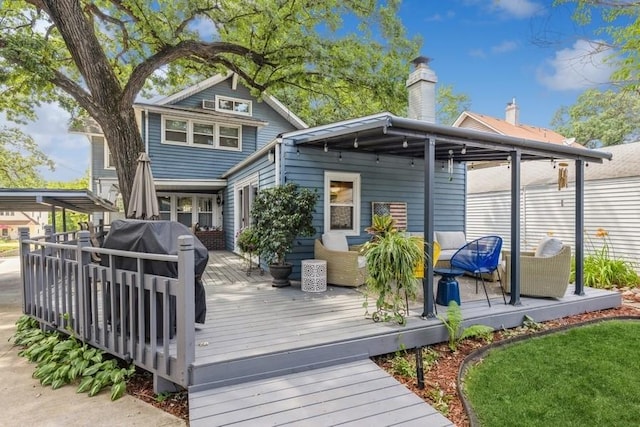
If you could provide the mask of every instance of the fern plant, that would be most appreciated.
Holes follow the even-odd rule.
[[[451,351],[456,351],[460,343],[466,338],[479,337],[487,337],[494,329],[486,325],[477,324],[464,328],[462,326],[463,318],[461,310],[456,301],[452,300],[449,304],[446,318],[440,315],[436,316],[444,323],[448,333],[448,344]]]

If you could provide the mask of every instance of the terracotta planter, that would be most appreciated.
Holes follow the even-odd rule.
[[[272,286],[277,287],[281,287],[290,286],[289,277],[292,271],[292,264],[288,263],[284,263],[283,265],[275,264],[269,265],[269,271],[272,277],[273,277]]]

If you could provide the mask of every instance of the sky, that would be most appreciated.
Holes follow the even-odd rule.
[[[588,55],[593,46],[589,41],[601,38],[595,31],[599,26],[597,21],[589,27],[578,26],[571,18],[574,5],[552,6],[553,0],[403,0],[399,15],[410,37],[418,35],[423,39],[421,54],[432,59],[430,66],[438,77],[439,85],[451,85],[455,93],[465,93],[471,100],[470,111],[503,119],[506,105],[514,99],[520,109],[520,123],[549,128],[554,114],[560,107],[572,105],[584,90],[607,82],[611,69],[602,64],[602,55]],[[40,147],[56,164],[56,172],[42,171],[46,180],[68,181],[82,177],[89,168],[89,142],[85,136],[67,133],[69,115],[54,105],[44,105],[38,109],[39,121],[23,126],[23,130],[33,137]]]

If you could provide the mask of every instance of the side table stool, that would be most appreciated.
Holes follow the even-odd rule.
[[[326,291],[327,287],[326,272],[327,274],[327,264],[326,260],[310,259],[301,261],[302,278],[301,285],[301,290],[305,292],[322,292]]]

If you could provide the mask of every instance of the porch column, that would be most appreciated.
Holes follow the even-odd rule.
[[[521,305],[520,296],[520,242],[521,238],[520,233],[520,183],[521,161],[521,154],[519,150],[510,151],[511,163],[511,237],[511,274],[510,281],[511,285],[510,294],[510,304],[516,306]]]
[[[577,295],[584,295],[584,208],[584,160],[575,160],[575,167],[576,171],[575,178],[575,288],[574,293]]]
[[[423,283],[423,318],[431,318],[435,317],[434,308],[433,275],[434,277],[433,264],[433,246],[434,224],[434,201],[433,203],[434,186],[435,148],[436,142],[434,137],[430,137],[425,141],[424,148],[424,240],[427,245],[427,252],[429,256],[425,261]]]

